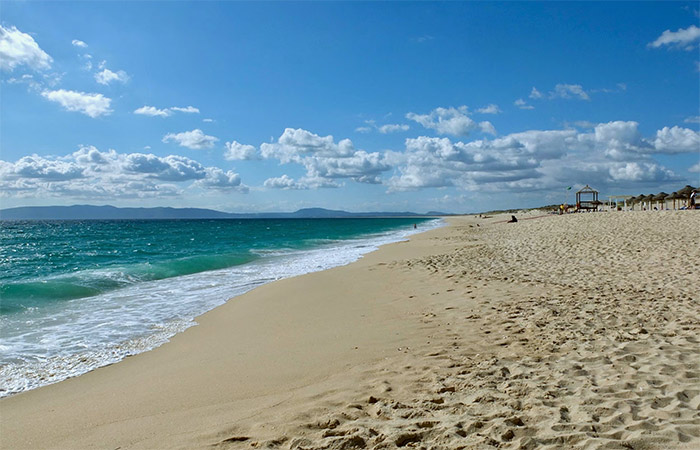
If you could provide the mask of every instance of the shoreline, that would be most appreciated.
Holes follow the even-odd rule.
[[[655,215],[624,214],[553,216],[510,225],[472,217],[447,218],[448,226],[411,236],[409,241],[388,244],[349,265],[270,283],[247,293],[197,318],[198,325],[178,334],[162,347],[65,381],[0,400],[1,448],[204,448],[324,448],[430,446],[480,448],[494,445],[530,448],[534,446],[632,445],[648,448],[691,448],[700,442],[700,420],[698,416],[700,364],[692,357],[700,351],[697,292],[692,289],[693,272],[682,268],[700,263],[697,246],[665,251],[666,235],[698,228],[699,216],[675,212]]]
[[[48,355],[43,364],[33,363],[15,364],[11,355],[5,354],[0,365],[0,374],[4,379],[0,399],[81,375],[101,367],[117,363],[127,357],[155,349],[167,342],[175,335],[194,325],[199,316],[257,287],[270,282],[349,264],[384,244],[406,239],[410,235],[442,226],[436,220],[424,221],[417,231],[410,225],[354,237],[319,246],[274,252],[271,257],[261,253],[259,258],[244,264],[213,271],[206,271],[140,283],[81,300],[78,305],[59,312],[63,315],[58,317],[30,316],[21,320],[49,322],[48,326],[71,319],[83,324],[82,329],[72,327],[71,331],[84,338],[81,344],[88,343],[84,351],[67,355],[59,351]],[[102,340],[91,329],[101,332],[103,323],[108,325],[119,319],[117,311],[111,315],[97,314],[94,318],[82,317],[91,311],[90,303],[100,307],[105,304],[121,303],[123,309],[132,315],[145,314],[144,325],[132,326],[131,338],[124,340],[129,334],[128,328],[121,336],[123,340],[110,344]],[[180,306],[162,303],[144,302],[142,306],[135,304],[134,298],[160,295],[160,291],[169,289],[180,292]],[[16,322],[11,333],[7,328],[6,343],[11,347],[22,344],[22,323]],[[57,330],[43,338],[64,340]],[[155,308],[163,308],[169,311],[162,313]],[[149,326],[153,332],[146,335]],[[70,339],[65,339],[66,345],[70,345]],[[91,341],[96,347],[89,347]],[[132,311],[138,307],[142,311]]]

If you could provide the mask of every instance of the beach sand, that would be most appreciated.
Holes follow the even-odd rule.
[[[700,448],[700,249],[697,238],[700,215],[692,210],[583,214],[537,217],[518,214],[519,223],[506,224],[507,216],[450,218],[448,227],[411,237],[410,242],[391,244],[347,266],[267,284],[200,317],[194,326],[159,348],[86,375],[0,400],[0,447],[5,448],[278,448],[282,449],[419,448]]]

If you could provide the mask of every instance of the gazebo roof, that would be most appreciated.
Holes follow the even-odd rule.
[[[588,185],[585,185],[581,190],[577,191],[577,194],[582,193],[599,193]]]
[[[664,192],[661,192],[653,196],[653,200],[662,200],[669,196],[670,195]]]

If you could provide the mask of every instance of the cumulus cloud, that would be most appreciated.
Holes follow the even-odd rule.
[[[458,136],[466,136],[472,131],[478,129],[479,125],[468,116],[468,109],[465,105],[458,108],[451,107],[449,108],[438,107],[428,114],[423,115],[410,112],[406,116],[407,119],[417,122],[426,128],[435,130],[438,134]]]
[[[258,156],[255,146],[242,144],[234,140],[235,141],[227,142],[225,144],[226,150],[224,154],[224,158],[228,160],[253,160],[258,158]]]
[[[529,130],[489,140],[485,139],[468,142],[454,142],[447,138],[420,137],[406,140],[405,150],[401,152],[389,152],[385,159],[396,168],[396,173],[387,183],[391,192],[427,188],[455,187],[465,190],[496,191],[522,190],[529,191],[554,188],[574,182],[589,183],[598,185],[633,186],[642,183],[655,183],[676,180],[677,176],[672,171],[651,160],[650,154],[657,152],[661,146],[667,146],[666,151],[688,150],[695,138],[684,130],[659,130],[656,140],[663,140],[663,145],[641,137],[636,122],[615,121],[596,125],[592,131],[580,132],[574,129],[562,130]]]
[[[193,129],[195,130],[178,133],[169,133],[163,137],[162,142],[167,143],[173,141],[177,143],[178,145],[192,149],[199,150],[208,148],[212,148],[219,139],[215,137],[204,134],[202,130],[198,129]]]
[[[331,135],[322,137],[306,130],[287,128],[280,137],[276,143],[265,143],[260,146],[260,151],[263,158],[279,160],[282,164],[295,163],[304,166],[307,172],[301,183],[311,188],[324,187],[336,187],[338,179],[351,179],[357,182],[366,183],[381,183],[380,174],[391,168],[379,153],[369,153],[365,151],[355,149],[351,140],[344,139],[336,143]]]
[[[163,117],[167,117],[171,115],[170,109],[159,109],[155,107],[151,106],[144,105],[143,107],[134,110],[134,114],[141,115],[152,116]]]
[[[700,28],[694,25],[692,25],[685,29],[680,28],[676,31],[665,30],[656,40],[648,44],[649,47],[658,48],[664,46],[684,48],[686,50],[692,50],[697,42],[700,41]]]
[[[527,110],[531,110],[534,109],[534,106],[528,104],[521,98],[518,99],[514,101],[514,105],[521,109]]]
[[[116,81],[121,83],[125,83],[129,80],[129,76],[127,75],[125,71],[121,70],[114,72],[106,68],[101,71],[94,74],[95,79],[99,84],[108,85],[112,82]]]
[[[72,41],[72,45],[76,47],[85,48],[89,47],[88,46],[85,42],[82,41],[77,39],[73,39]]]
[[[691,123],[700,124],[700,116],[693,116],[686,118],[684,121],[684,123]]]
[[[280,177],[270,178],[264,181],[264,186],[267,188],[274,189],[295,190],[299,190],[308,189],[308,186],[297,182],[286,174],[285,174]]]
[[[378,131],[383,134],[385,134],[403,131],[408,131],[410,128],[410,126],[405,124],[386,124],[378,127]]]
[[[543,97],[543,94],[534,87],[532,87],[531,94],[530,92],[529,98],[535,99],[539,99]]]
[[[566,99],[577,98],[583,100],[590,100],[589,94],[585,91],[581,85],[575,84],[557,84],[552,92],[550,92],[550,98],[562,98]]]
[[[61,157],[26,156],[15,162],[0,161],[0,191],[6,196],[40,197],[45,196],[57,197],[66,196],[91,199],[98,198],[112,199],[119,198],[163,197],[177,195],[192,187],[208,190],[233,190],[244,193],[247,189],[241,182],[240,175],[214,167],[206,167],[192,159],[177,155],[161,157],[152,154],[136,153],[121,154],[113,150],[101,151],[92,146],[85,146],[71,154]]]
[[[654,147],[657,152],[669,154],[684,153],[700,153],[700,133],[691,129],[675,126],[671,127],[665,127],[657,131],[656,137],[654,141]]]
[[[477,112],[484,114],[498,114],[502,112],[498,106],[499,105],[493,104],[489,104],[488,106],[478,109],[477,108]]]
[[[47,90],[43,91],[41,95],[48,100],[60,104],[64,109],[74,112],[79,112],[94,118],[104,115],[109,115],[113,111],[110,109],[111,99],[103,96],[102,94],[92,93],[87,93],[68,90],[60,89],[51,91]]]
[[[4,71],[12,71],[19,66],[26,66],[34,70],[50,69],[53,59],[46,52],[42,50],[32,36],[19,30],[14,26],[7,28],[0,25],[0,69]]]
[[[700,162],[697,163],[689,168],[688,171],[692,173],[700,173]]]

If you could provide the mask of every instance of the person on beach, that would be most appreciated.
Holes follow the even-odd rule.
[[[695,209],[696,205],[696,198],[697,190],[693,190],[690,196],[689,209]]]
[[[516,223],[518,222],[517,218],[513,215],[512,215],[510,220],[506,223]]]

